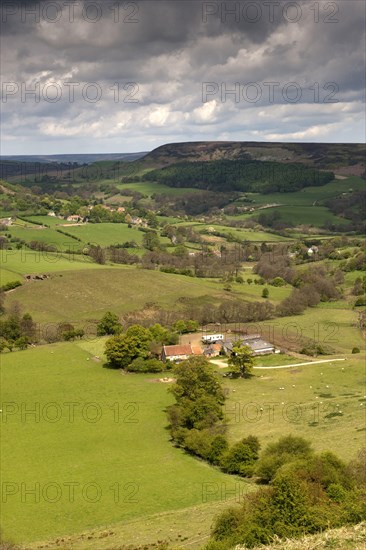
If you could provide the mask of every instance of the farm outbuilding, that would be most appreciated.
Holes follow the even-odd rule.
[[[232,353],[233,347],[238,344],[246,345],[250,347],[254,355],[260,355],[271,354],[276,352],[275,346],[273,344],[269,343],[264,340],[258,335],[254,335],[252,336],[246,336],[235,341],[230,340],[223,342],[223,347],[226,353]]]

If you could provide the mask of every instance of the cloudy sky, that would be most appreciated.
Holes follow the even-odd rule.
[[[288,2],[280,0],[234,1],[168,0],[32,1],[1,2],[1,53],[1,154],[40,154],[125,152],[146,151],[168,142],[212,140],[363,142],[365,138],[365,2],[361,0],[309,1]]]

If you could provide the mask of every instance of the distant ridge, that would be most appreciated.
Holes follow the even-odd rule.
[[[133,161],[145,156],[148,152],[137,152],[135,153],[127,153],[83,154],[70,154],[48,155],[0,155],[0,161],[26,162],[49,163],[60,163],[65,164],[69,163],[86,164],[91,164],[95,162],[106,161]]]
[[[357,165],[360,172],[365,172],[366,147],[364,144],[338,143],[261,142],[217,141],[207,141],[203,142],[191,142],[171,143],[160,146],[149,153],[140,161],[146,166],[160,168],[179,162],[201,162],[221,160],[244,160],[273,161],[285,163],[302,163],[322,169],[343,166],[353,166]]]

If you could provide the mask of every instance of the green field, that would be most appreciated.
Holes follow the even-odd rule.
[[[289,434],[298,435],[310,440],[317,451],[331,450],[344,459],[348,460],[354,458],[365,442],[365,408],[366,410],[364,355],[361,357],[347,357],[346,361],[302,366],[284,369],[255,369],[253,378],[249,380],[234,380],[226,379],[225,384],[229,389],[229,399],[225,405],[229,427],[229,435],[234,442],[244,435],[252,434],[258,436],[263,445]],[[273,357],[272,363],[279,365],[286,364],[279,355]],[[339,415],[326,417],[340,411]],[[298,358],[291,363],[299,362]]]
[[[34,222],[41,225],[42,224],[47,225],[53,228],[56,226],[67,225],[73,223],[71,222],[67,222],[67,220],[61,219],[60,218],[46,215],[42,216],[27,216],[26,219]],[[67,227],[63,230],[67,231]],[[62,227],[59,228],[63,229]]]
[[[233,283],[231,292],[224,291],[223,284],[217,279],[205,279],[165,273],[158,271],[141,269],[131,266],[110,267],[87,263],[85,266],[96,266],[96,269],[86,269],[81,273],[77,271],[67,271],[66,265],[63,271],[58,274],[56,268],[50,279],[36,282],[18,288],[7,297],[7,305],[16,301],[21,303],[26,310],[31,312],[38,321],[50,321],[99,319],[107,310],[111,309],[119,314],[143,308],[147,302],[154,302],[163,307],[178,307],[175,302],[182,297],[218,301],[224,299],[241,299],[251,301],[265,301],[261,296],[264,286]],[[290,285],[282,288],[269,287],[269,300],[276,302],[288,296],[291,291]],[[52,301],[48,299],[52,294]]]
[[[140,519],[142,528],[147,515],[183,509],[202,504],[203,484],[227,483],[233,486],[234,479],[185,454],[171,444],[166,426],[165,408],[172,400],[166,385],[155,381],[153,375],[122,376],[119,371],[104,369],[92,354],[75,344],[66,343],[6,354],[2,357],[1,374],[2,389],[1,394],[3,420],[1,424],[2,448],[3,490],[15,493],[2,499],[2,524],[4,536],[18,542],[44,539],[120,522]],[[28,415],[24,411],[38,408],[40,417]],[[39,486],[39,497],[25,492]],[[74,484],[74,498],[70,488]],[[218,492],[216,500],[221,498]]]
[[[280,214],[282,219],[295,225],[310,225],[320,227],[326,223],[339,224],[343,224],[348,223],[346,219],[336,216],[325,207],[319,206],[284,206],[276,207],[274,210]]]
[[[18,301],[40,321],[99,319],[107,310],[111,309],[117,313],[140,309],[148,302],[154,301],[163,306],[173,306],[178,298],[182,296],[198,297],[209,294],[212,296],[223,297],[225,293],[217,282],[163,273],[156,271],[142,270],[125,266],[116,268],[88,270],[81,275],[77,271],[54,274],[53,278],[43,281],[36,282],[19,288],[8,296],[7,301],[9,305],[14,301]],[[52,302],[48,299],[52,294]]]
[[[357,312],[347,309],[341,309],[316,307],[306,310],[305,314],[289,317],[285,317],[263,322],[262,327],[271,327],[272,334],[281,341],[286,342],[290,344],[300,342],[300,338],[303,337],[331,346],[338,353],[350,353],[353,347],[358,347],[364,349],[365,344],[360,331],[357,327]]]
[[[22,281],[22,275],[15,273],[12,271],[0,267],[0,286],[7,284],[7,283],[12,282],[18,280]]]
[[[60,251],[77,248],[81,246],[76,240],[66,235],[60,233],[51,228],[38,228],[30,224],[27,226],[11,226],[9,230],[12,236],[27,242],[38,241],[55,247],[57,251]],[[59,228],[68,232],[70,228]]]
[[[291,206],[312,206],[315,202],[320,203],[325,200],[338,195],[344,192],[348,193],[351,188],[354,191],[360,191],[364,189],[365,185],[365,180],[357,176],[353,176],[343,180],[335,180],[323,186],[315,187],[309,187],[305,188],[300,191],[291,193],[280,193],[262,194],[264,195],[250,193],[246,194],[249,198],[253,199],[255,205],[266,204],[279,204]]]
[[[41,252],[24,249],[22,250],[0,250],[0,258],[1,262],[0,275],[4,272],[5,276],[11,273],[18,275],[37,273],[51,273],[55,272],[88,270],[91,269],[96,270],[107,269],[114,269],[110,266],[99,265],[91,261],[90,256],[78,255],[73,256],[67,254],[57,253]]]
[[[212,235],[214,236],[216,232],[226,235],[230,233],[237,239],[242,241],[263,242],[276,242],[289,241],[290,239],[275,234],[262,231],[256,231],[248,229],[238,229],[225,225],[220,225],[216,223],[210,224],[191,222],[180,222],[179,225],[189,225],[196,231],[200,233],[209,231],[212,227]]]
[[[68,227],[67,232],[81,239],[85,243],[94,243],[104,247],[128,241],[136,241],[136,243],[141,244],[143,236],[143,232],[138,230],[137,228],[129,228],[127,224],[104,223],[102,224],[88,224],[77,226]]]
[[[168,196],[177,197],[192,193],[196,193],[202,191],[194,188],[177,188],[169,187],[159,183],[151,182],[146,181],[146,182],[125,183],[116,185],[120,190],[121,194],[123,194],[123,191],[128,189],[129,190],[136,191],[148,196],[155,194],[163,194]]]

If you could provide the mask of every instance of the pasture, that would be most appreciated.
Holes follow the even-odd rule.
[[[141,309],[148,302],[155,302],[163,306],[173,306],[180,296],[199,297],[206,294],[219,298],[225,294],[221,286],[217,282],[164,273],[156,271],[141,270],[133,267],[122,266],[117,268],[86,270],[82,273],[77,271],[57,273],[50,279],[33,283],[19,288],[17,292],[12,292],[7,298],[7,305],[17,300],[40,321],[83,320],[99,318],[108,310],[112,310],[120,314],[128,311]],[[52,302],[48,299],[52,294]]]
[[[81,255],[74,255],[63,253],[53,253],[42,251],[34,251],[26,249],[18,250],[11,250],[1,249],[0,256],[1,263],[0,274],[14,273],[16,276],[21,275],[35,273],[48,273],[68,271],[78,271],[91,269],[98,270],[106,268],[113,269],[111,266],[98,265],[90,260],[89,256]]]
[[[9,231],[12,237],[23,240],[27,242],[36,241],[55,247],[57,251],[72,250],[80,248],[81,244],[71,237],[67,235],[59,233],[59,232],[51,228],[43,227],[38,227],[31,224],[27,225],[14,225],[9,228]],[[69,231],[69,227],[67,228],[60,227],[59,229],[65,231]]]
[[[274,193],[259,195],[261,194],[249,193],[245,194],[250,198],[253,199],[255,205],[268,204],[278,204],[290,206],[311,206],[315,203],[320,204],[325,200],[338,195],[344,192],[347,193],[351,189],[354,191],[360,191],[364,189],[365,181],[361,178],[354,175],[343,180],[334,180],[323,186],[318,186],[308,187],[296,192],[290,193]]]
[[[182,297],[213,302],[225,299],[241,299],[251,301],[266,301],[260,296],[264,286],[233,283],[231,292],[225,291],[221,282],[217,279],[205,279],[165,273],[158,271],[141,269],[131,266],[96,266],[96,264],[86,264],[97,268],[79,271],[76,265],[73,271],[54,271],[49,279],[28,284],[18,288],[7,296],[6,305],[17,301],[40,322],[67,321],[98,319],[107,311],[111,310],[119,314],[143,309],[147,302],[153,302],[163,307],[179,309],[178,299]],[[275,302],[287,296],[291,290],[290,286],[279,288],[269,287],[269,300]],[[48,299],[52,294],[52,300]]]
[[[214,236],[216,232],[224,235],[226,239],[229,234],[230,234],[236,239],[243,241],[260,242],[278,242],[289,241],[292,239],[275,234],[263,231],[256,231],[249,229],[237,229],[224,224],[220,225],[216,223],[211,224],[197,223],[189,223],[192,228],[200,233],[204,231],[210,233]],[[188,225],[188,223],[183,222],[181,225]]]
[[[1,372],[2,388],[2,447],[3,491],[6,483],[6,495],[2,501],[2,525],[5,537],[21,543],[67,535],[112,525],[119,522],[127,525],[131,542],[137,539],[137,532],[144,531],[146,516],[178,512],[203,504],[203,484],[225,484],[229,487],[235,486],[235,478],[227,476],[186,454],[172,445],[166,427],[165,407],[173,401],[166,385],[155,381],[156,375],[123,375],[118,371],[105,369],[95,356],[76,344],[62,343],[6,354],[2,358]],[[210,498],[211,504],[222,499],[220,492]],[[210,520],[206,518],[206,532]],[[96,540],[95,548],[101,548]],[[251,488],[247,482],[244,487]]]
[[[203,191],[198,189],[192,188],[179,188],[169,187],[155,182],[143,181],[145,182],[124,183],[120,183],[116,184],[122,195],[124,190],[128,190],[135,191],[139,192],[150,197],[154,194],[161,194],[173,197],[178,197],[193,193],[201,192]]]
[[[89,224],[67,227],[67,232],[76,237],[80,238],[83,243],[90,243],[97,244],[103,247],[110,246],[116,244],[120,244],[126,241],[134,241],[138,244],[142,244],[143,233],[136,228],[129,228],[127,224],[117,223]]]
[[[348,356],[345,361],[300,366],[283,369],[255,369],[253,378],[246,380],[224,378],[224,384],[228,389],[228,400],[225,405],[226,415],[229,425],[229,436],[233,442],[242,437],[251,434],[258,436],[263,446],[287,434],[297,435],[310,440],[314,449],[318,451],[331,450],[345,460],[349,460],[355,457],[358,451],[365,443],[365,413],[366,407],[364,357]],[[280,355],[270,357],[272,365],[281,365],[286,363]],[[265,358],[257,358],[257,364],[267,365]],[[297,363],[298,359],[291,362]]]

